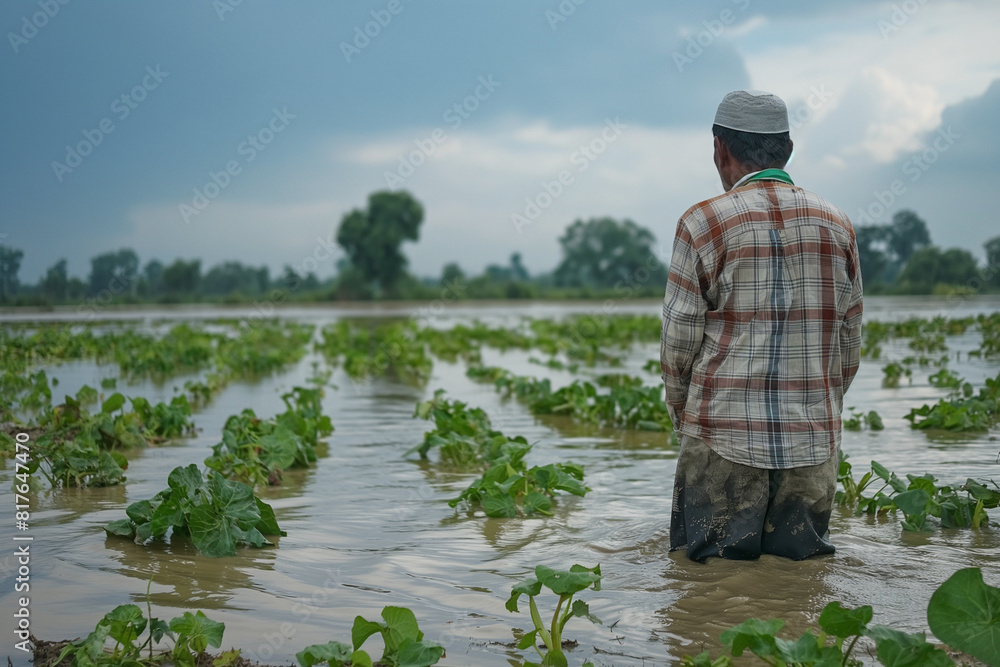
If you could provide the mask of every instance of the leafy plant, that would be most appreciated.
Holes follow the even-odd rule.
[[[859,431],[866,427],[873,431],[879,431],[884,429],[884,424],[880,416],[875,410],[871,410],[866,413],[859,413],[852,406],[850,416],[842,420],[844,430]]]
[[[369,653],[360,649],[366,640],[374,634],[381,634],[384,646],[383,654],[377,664],[392,667],[428,667],[437,663],[445,653],[440,645],[423,639],[424,635],[419,629],[415,616],[411,610],[404,607],[386,606],[381,613],[383,621],[369,621],[360,616],[356,616],[352,629],[352,646],[336,641],[309,646],[295,655],[301,667],[309,667],[324,663],[334,667],[372,667],[373,663]]]
[[[561,490],[577,496],[585,496],[590,489],[583,484],[584,472],[582,467],[571,463],[558,463],[528,468],[523,459],[531,449],[531,445],[513,441],[509,441],[501,445],[498,457],[490,461],[488,469],[456,498],[449,500],[449,506],[454,507],[466,501],[470,506],[481,505],[486,516],[510,518],[522,513],[530,515],[535,513],[548,514],[552,506],[552,498]]]
[[[133,502],[126,510],[127,518],[111,522],[105,529],[108,534],[132,538],[141,545],[153,539],[165,539],[168,534],[189,536],[196,548],[207,556],[218,557],[235,555],[238,544],[260,547],[273,544],[263,536],[285,534],[279,527],[271,506],[254,496],[252,488],[242,483],[229,480],[211,472],[206,476],[193,464],[176,468],[168,476],[168,487],[149,500]]]
[[[553,391],[549,380],[515,375],[504,369],[473,367],[466,372],[471,378],[493,382],[499,392],[526,402],[533,414],[560,414],[569,416],[578,421],[621,428],[671,432],[672,426],[663,396],[663,386],[644,386],[641,379],[617,374],[599,377],[598,382],[610,388],[608,392],[599,392],[595,385],[586,381],[576,380],[569,385]]]
[[[882,381],[883,387],[896,388],[900,385],[900,379],[905,376],[912,383],[912,373],[911,369],[897,362],[892,362],[883,367],[883,372],[884,376]]]
[[[763,662],[774,667],[844,667],[848,665],[861,666],[862,662],[852,657],[857,642],[862,636],[874,640],[879,661],[888,667],[950,667],[955,665],[947,653],[927,642],[924,633],[906,633],[881,625],[869,625],[873,615],[872,607],[864,606],[854,609],[843,608],[839,602],[831,602],[822,610],[819,620],[821,631],[818,635],[808,630],[793,642],[776,636],[784,625],[784,621],[777,619],[766,620],[750,619],[722,633],[721,640],[733,657],[739,657],[748,651],[760,658]],[[706,651],[694,658],[686,655],[682,660],[681,667],[729,667],[733,664],[727,655],[713,661]]]
[[[62,664],[64,659],[71,658],[73,666],[86,667],[141,667],[161,664],[165,656],[154,656],[152,648],[166,636],[175,642],[169,656],[172,663],[178,667],[194,667],[209,645],[220,647],[225,625],[207,618],[201,610],[193,614],[186,612],[168,623],[153,617],[149,599],[149,586],[147,586],[147,600],[148,618],[136,604],[120,605],[105,615],[87,637],[68,643],[53,664]],[[109,637],[116,642],[110,653],[105,650],[106,641]],[[138,644],[141,635],[148,630],[146,640]],[[142,651],[148,648],[148,658],[142,658]]]
[[[957,389],[962,387],[964,381],[946,368],[943,368],[928,377],[930,385],[938,388]]]
[[[969,478],[962,487],[938,486],[936,478],[929,473],[919,476],[908,474],[905,481],[873,460],[869,471],[857,483],[853,480],[850,463],[842,455],[838,478],[844,489],[836,493],[835,500],[842,505],[856,507],[857,514],[881,515],[899,510],[905,515],[900,524],[904,530],[928,532],[934,530],[934,524],[928,522],[928,517],[935,517],[943,528],[978,528],[989,523],[987,510],[1000,506],[1000,487],[994,490],[975,480]],[[877,479],[882,481],[882,487],[871,497],[864,497],[864,491]]]
[[[505,606],[509,612],[518,613],[518,599],[523,595],[528,597],[530,614],[534,629],[524,634],[516,644],[519,649],[533,648],[541,659],[540,663],[526,662],[524,667],[566,667],[568,662],[563,651],[563,631],[568,621],[574,616],[585,618],[596,624],[602,622],[590,613],[589,605],[581,600],[572,600],[576,594],[590,588],[599,592],[601,583],[600,564],[590,569],[575,563],[568,571],[556,570],[540,565],[535,568],[535,576],[515,585]],[[543,586],[559,596],[549,627],[545,626],[535,600],[541,594]],[[544,652],[536,645],[540,638],[546,648]]]
[[[329,417],[322,414],[321,402],[322,390],[298,387],[281,396],[287,408],[285,412],[269,420],[260,419],[251,409],[245,409],[241,414],[230,416],[223,427],[222,441],[212,447],[213,454],[204,460],[206,466],[226,477],[254,486],[278,485],[281,481],[281,471],[293,467],[307,467],[317,460],[316,447],[320,438],[332,434],[333,426]]]
[[[966,568],[957,571],[932,594],[927,611],[928,624],[932,632],[942,641],[991,665],[1000,665],[1000,589],[985,584],[980,568]]]
[[[521,436],[510,438],[493,428],[487,414],[481,408],[470,408],[465,402],[444,399],[444,390],[438,389],[431,400],[418,403],[413,416],[423,419],[433,419],[436,428],[424,434],[423,442],[409,450],[406,454],[418,453],[425,460],[431,449],[437,449],[442,463],[459,469],[484,468],[501,455],[501,446],[509,442],[527,445],[527,441]]]
[[[986,378],[985,387],[981,388],[978,394],[973,395],[973,387],[968,383],[964,383],[958,396],[942,398],[933,406],[926,405],[912,410],[905,416],[913,428],[926,429],[941,429],[953,431],[972,432],[986,431],[1000,420],[1000,374],[995,378]]]

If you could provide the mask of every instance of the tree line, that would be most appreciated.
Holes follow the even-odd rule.
[[[490,264],[480,275],[468,276],[457,261],[445,265],[440,276],[419,278],[410,273],[402,244],[417,241],[424,216],[423,206],[407,191],[381,191],[370,194],[367,205],[343,215],[335,239],[344,252],[336,276],[321,281],[312,271],[303,275],[288,265],[275,277],[266,266],[248,266],[236,261],[226,261],[203,271],[200,259],[177,259],[168,265],[155,258],[141,265],[135,250],[125,248],[92,257],[86,279],[68,275],[66,259],[60,259],[34,284],[22,284],[18,278],[23,251],[0,244],[0,303],[19,305],[68,304],[98,299],[105,303],[218,301],[247,302],[280,289],[288,300],[302,301],[436,298],[443,287],[463,298],[521,298],[654,297],[662,294],[667,276],[667,259],[650,230],[631,221],[605,217],[574,221],[558,240],[562,259],[552,272],[530,274],[517,251],[503,264]],[[971,252],[956,247],[943,250],[932,244],[926,223],[911,210],[898,211],[888,224],[856,227],[865,292],[895,294],[968,293],[1000,289],[1000,236],[985,243],[987,265],[981,268]]]

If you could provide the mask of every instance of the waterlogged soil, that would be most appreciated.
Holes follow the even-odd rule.
[[[286,472],[283,487],[261,490],[287,534],[275,548],[241,550],[234,558],[211,559],[198,554],[187,541],[143,546],[104,534],[103,525],[123,517],[126,505],[162,490],[172,467],[203,462],[228,416],[249,407],[265,417],[283,410],[280,394],[310,377],[313,355],[283,374],[254,382],[234,382],[194,416],[198,435],[130,454],[127,484],[110,488],[50,490],[41,484],[33,494],[30,592],[31,632],[48,640],[82,637],[114,606],[131,602],[144,607],[149,578],[154,616],[166,619],[199,609],[227,625],[222,648],[241,647],[244,658],[270,664],[294,664],[294,654],[309,644],[348,640],[355,615],[375,619],[386,604],[412,608],[426,637],[447,647],[443,665],[518,665],[521,653],[510,646],[512,628],[530,629],[528,614],[511,614],[503,607],[513,584],[530,575],[536,565],[602,564],[602,591],[581,594],[603,626],[573,618],[564,634],[579,644],[568,653],[571,664],[664,666],[708,648],[718,652],[720,632],[750,617],[785,619],[784,637],[799,636],[831,600],[875,607],[875,622],[910,631],[926,631],[925,607],[932,591],[960,567],[979,566],[989,584],[1000,585],[1000,528],[903,533],[895,517],[872,519],[836,509],[830,526],[837,553],[799,563],[766,556],[755,562],[710,561],[702,566],[666,549],[676,451],[662,434],[581,426],[560,418],[534,418],[523,405],[498,398],[492,386],[467,379],[464,364],[436,361],[430,381],[422,389],[386,377],[358,383],[335,371],[323,405],[337,427],[313,469]],[[414,406],[438,389],[489,411],[497,429],[535,442],[529,464],[568,461],[584,464],[590,493],[583,498],[561,496],[550,517],[495,520],[449,508],[447,504],[475,477],[402,457],[429,426],[412,418]],[[882,414],[885,431],[844,432],[843,446],[860,476],[873,458],[899,474],[932,472],[942,481],[961,483],[968,477],[1000,479],[998,432],[958,436],[912,430],[903,416],[912,408],[937,400],[947,392],[928,385],[932,367],[914,369],[913,382],[892,390],[881,387],[883,361],[865,361],[844,403]],[[520,316],[546,317],[605,312],[604,304],[503,304],[437,309],[432,325],[445,326],[478,318],[492,324],[513,325]],[[866,318],[889,320],[940,315],[955,317],[1000,310],[1000,298],[982,298],[955,304],[944,299],[867,298]],[[581,369],[578,376],[529,363],[530,352],[483,350],[483,363],[564,383],[589,372],[626,372],[659,382],[642,364],[659,356],[655,344],[631,349],[622,368]],[[951,370],[977,385],[1000,372],[1000,362],[967,358],[979,342],[978,331],[947,339]],[[53,367],[59,397],[118,374],[116,367],[82,362]],[[155,401],[169,399],[188,377],[177,377],[161,384],[119,382],[118,390]],[[144,321],[247,315],[251,311],[183,309],[131,313]],[[281,316],[322,325],[359,312],[324,308],[282,310]],[[17,568],[11,541],[0,541],[0,568],[8,582]],[[14,465],[0,462],[0,495],[11,508]],[[364,309],[365,317],[416,315],[417,306]],[[615,303],[618,313],[659,313],[657,302]],[[7,585],[0,593],[0,609],[14,610],[19,594]],[[884,345],[884,358],[906,357],[905,341]],[[16,666],[29,663],[8,638],[7,652]],[[538,599],[543,617],[555,602],[542,596]]]

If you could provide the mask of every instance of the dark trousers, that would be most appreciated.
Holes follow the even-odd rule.
[[[698,439],[682,435],[674,487],[670,534],[670,551],[685,548],[689,558],[703,563],[709,556],[739,560],[756,559],[763,553],[799,560],[816,555],[834,553],[834,545],[826,538],[836,488],[839,457],[836,452],[824,463],[813,466],[780,470],[755,468],[731,462],[721,457]]]

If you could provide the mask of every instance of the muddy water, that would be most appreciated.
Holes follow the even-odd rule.
[[[144,606],[149,578],[154,615],[166,619],[197,608],[226,624],[224,647],[239,646],[248,657],[279,663],[294,663],[294,653],[309,644],[348,639],[355,614],[374,619],[385,604],[411,607],[428,637],[447,647],[446,665],[516,665],[518,652],[505,646],[513,627],[530,628],[530,618],[503,609],[511,586],[539,565],[602,564],[604,589],[584,595],[604,626],[574,618],[564,633],[581,643],[570,655],[571,665],[590,659],[597,665],[667,665],[682,655],[718,646],[719,632],[751,616],[786,618],[789,633],[800,633],[830,600],[875,607],[875,621],[910,630],[926,630],[925,611],[930,592],[960,566],[981,565],[988,582],[1000,585],[1000,529],[903,534],[895,519],[875,521],[838,512],[832,522],[835,555],[798,563],[766,556],[757,562],[692,563],[665,550],[675,452],[661,435],[582,427],[562,419],[537,419],[518,403],[500,400],[491,386],[469,381],[461,364],[436,363],[432,379],[422,390],[384,378],[356,384],[337,371],[323,405],[337,428],[315,468],[287,473],[284,487],[263,492],[288,534],[275,549],[243,550],[235,558],[205,559],[186,544],[140,546],[104,535],[103,524],[123,516],[126,505],[163,489],[170,469],[205,459],[227,416],[248,407],[265,416],[281,410],[280,393],[310,376],[312,356],[286,373],[254,383],[234,383],[195,417],[199,436],[132,454],[126,485],[110,489],[35,491],[32,514],[31,607],[33,633],[51,639],[85,636],[108,609],[130,601]],[[550,518],[499,520],[457,512],[446,505],[472,478],[402,457],[428,426],[412,418],[414,405],[438,388],[490,411],[496,427],[536,443],[528,462],[572,461],[584,464],[592,492],[585,498],[561,498]],[[997,433],[937,439],[909,428],[903,414],[944,394],[926,383],[933,369],[915,370],[912,386],[881,388],[881,362],[865,362],[845,404],[879,410],[887,426],[883,432],[844,433],[844,444],[859,477],[873,458],[900,474],[933,472],[939,479],[960,482],[971,476],[1000,479]],[[942,300],[868,298],[869,318],[967,314],[1000,309],[1000,299],[974,301],[957,308]],[[977,346],[978,332],[948,339],[952,370],[978,384],[999,371],[1000,362],[969,361],[964,353]],[[116,368],[76,362],[53,369],[60,395],[116,374]],[[574,376],[529,363],[530,353],[485,351],[484,362],[566,383]],[[511,320],[507,306],[486,305],[443,310],[435,322],[444,326],[476,317],[493,323]],[[14,609],[12,542],[0,540],[1,609]],[[516,307],[516,316],[558,316],[573,312],[600,312],[600,305],[527,304]],[[185,377],[162,384],[119,385],[120,390],[158,400],[169,398]],[[331,309],[298,309],[282,315],[322,325],[345,314]],[[640,367],[658,354],[654,345],[631,351],[625,370],[658,381]],[[0,496],[12,512],[13,465],[0,462]],[[206,317],[200,310],[141,313],[142,319]],[[619,306],[617,312],[657,312],[658,303]],[[6,629],[4,650],[19,664],[29,664],[14,650]],[[553,601],[541,599],[543,617]],[[374,314],[400,315],[385,307]]]

